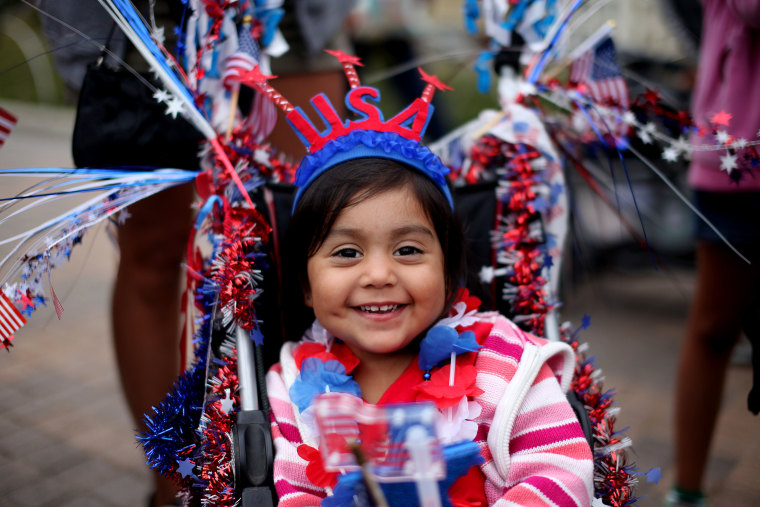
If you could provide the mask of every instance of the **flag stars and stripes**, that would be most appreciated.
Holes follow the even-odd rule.
[[[602,103],[609,102],[627,107],[629,103],[627,85],[616,62],[616,53],[612,39],[608,37],[604,39],[595,47],[585,53],[572,64],[570,75],[570,81],[585,85],[587,92],[592,99]]]
[[[688,155],[691,153],[692,147],[687,137],[683,136],[679,136],[679,138],[672,143],[672,147],[676,149],[681,153]]]
[[[720,157],[721,163],[721,170],[725,171],[729,174],[738,167],[737,163],[737,159],[736,155],[727,152],[725,155]]]
[[[153,93],[153,98],[159,103],[161,103],[168,102],[171,97],[171,95],[167,90],[163,89],[158,89]]]
[[[180,99],[176,97],[171,97],[167,102],[167,108],[165,114],[170,115],[176,120],[177,115],[182,113],[184,110],[184,102]]]
[[[678,160],[679,156],[679,151],[675,148],[673,146],[669,146],[663,151],[662,156],[663,159],[669,162],[674,162]]]
[[[729,140],[730,140],[730,136],[727,131],[723,130],[719,130],[715,135],[716,140],[721,144],[728,144]]]
[[[243,74],[252,70],[259,63],[260,57],[260,53],[258,45],[252,35],[250,26],[242,25],[238,38],[238,50],[229,56],[225,62],[222,77],[223,82],[226,87],[231,87],[236,80],[231,78],[239,77]]]
[[[653,123],[649,122],[637,131],[639,137],[642,142],[646,144],[651,144],[653,141],[652,137],[656,131],[656,127]]]
[[[26,323],[26,319],[18,309],[5,294],[3,291],[0,291],[0,343],[7,345],[13,337],[14,333]]]

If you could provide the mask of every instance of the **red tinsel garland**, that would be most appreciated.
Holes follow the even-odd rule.
[[[547,301],[544,287],[547,281],[540,275],[544,265],[538,260],[544,255],[536,248],[543,240],[543,234],[536,234],[535,224],[540,223],[540,213],[533,205],[536,198],[534,187],[542,183],[532,163],[542,155],[532,147],[505,142],[493,136],[488,135],[481,138],[471,151],[471,161],[470,174],[481,175],[486,172],[500,173],[500,185],[497,191],[497,225],[495,247],[495,261],[509,270],[505,282],[505,298],[511,305],[511,317],[529,331],[540,336],[544,335],[544,316],[552,307]]]

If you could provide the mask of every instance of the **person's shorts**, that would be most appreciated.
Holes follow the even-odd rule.
[[[694,191],[694,202],[698,210],[723,234],[727,240],[735,246],[760,247],[760,192],[746,192],[724,193],[701,191]],[[695,236],[697,240],[715,243],[724,241],[702,220],[695,216],[696,224]]]

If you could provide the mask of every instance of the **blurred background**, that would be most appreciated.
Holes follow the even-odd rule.
[[[0,506],[143,506],[149,490],[147,475],[118,383],[111,346],[108,312],[111,286],[118,255],[104,226],[89,232],[67,266],[54,271],[52,281],[66,311],[59,322],[52,307],[39,310],[18,334],[9,353],[0,352]],[[638,506],[659,506],[672,480],[672,394],[677,356],[693,284],[692,214],[667,186],[644,165],[626,159],[632,186],[618,176],[616,191],[621,212],[632,224],[639,224],[630,194],[635,194],[652,252],[642,249],[617,218],[569,168],[566,173],[573,202],[570,238],[563,261],[561,318],[578,324],[584,314],[591,317],[591,327],[582,333],[621,409],[617,426],[633,438],[633,457],[642,472],[660,466],[663,477],[657,485],[640,480]],[[361,82],[381,88],[385,108],[409,102],[399,90],[412,90],[420,64],[456,90],[436,96],[436,124],[427,131],[433,139],[489,108],[498,108],[495,93],[478,94],[473,63],[485,42],[464,32],[459,0],[374,2],[361,0],[350,23],[355,46],[365,65]],[[0,0],[0,105],[18,117],[18,123],[0,150],[0,168],[31,167],[72,167],[70,144],[75,108],[52,64],[50,48],[40,34],[39,13],[19,0]],[[578,28],[578,38],[613,19],[618,57],[633,96],[653,87],[676,109],[688,108],[695,63],[699,17],[694,15],[695,0],[679,15],[680,3],[661,0],[620,0],[601,3]],[[711,505],[750,506],[760,498],[760,424],[746,409],[746,397],[751,385],[748,344],[741,344],[731,368],[707,477]],[[658,152],[639,147],[684,192],[686,166],[663,162]],[[611,189],[614,185],[605,157],[586,162]],[[3,176],[1,197],[14,194],[32,182]]]

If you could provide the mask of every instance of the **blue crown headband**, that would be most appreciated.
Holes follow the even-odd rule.
[[[240,76],[239,80],[243,83],[254,87],[269,97],[272,102],[283,110],[289,123],[309,151],[297,169],[295,183],[298,188],[294,201],[293,211],[307,187],[329,169],[342,162],[355,159],[372,157],[393,160],[406,164],[426,175],[437,185],[453,209],[453,200],[445,177],[450,171],[439,158],[420,142],[434,109],[430,102],[435,90],[451,90],[435,77],[418,69],[426,86],[420,98],[415,99],[406,109],[386,121],[377,105],[380,99],[380,92],[375,88],[360,85],[354,66],[361,65],[359,58],[336,51],[327,51],[339,60],[349,81],[350,89],[345,98],[346,107],[358,116],[356,120],[342,120],[323,92],[313,97],[310,102],[326,127],[322,132],[317,129],[300,107],[294,107],[266,81],[277,76],[264,76],[257,66],[252,70]]]

